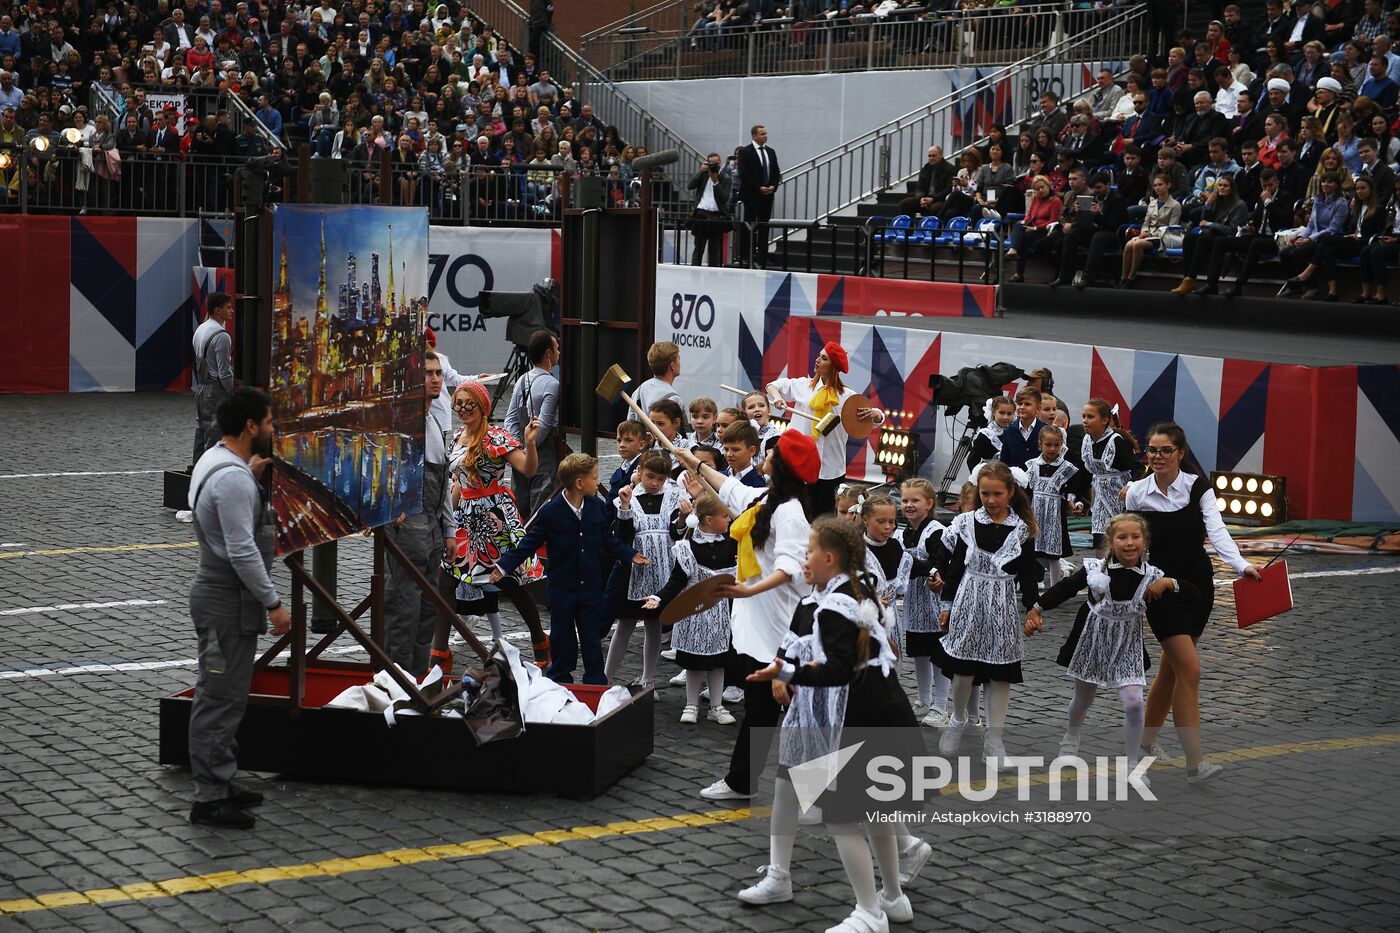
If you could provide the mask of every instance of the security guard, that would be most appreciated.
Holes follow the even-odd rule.
[[[238,788],[231,782],[237,770],[237,734],[249,696],[257,638],[264,630],[280,636],[289,630],[291,619],[278,597],[270,575],[274,537],[270,510],[259,480],[271,463],[272,415],[270,400],[263,392],[247,387],[232,390],[218,406],[216,417],[223,438],[200,457],[191,477],[189,502],[200,547],[199,565],[190,593],[190,610],[198,640],[198,674],[189,723],[190,760],[195,790],[190,822],[249,829],[255,821],[245,810],[262,802],[262,794]]]
[[[437,354],[430,351],[425,354],[425,405],[426,415],[422,511],[388,527],[388,531],[397,545],[430,582],[437,583],[443,557],[453,560],[456,552],[455,527],[447,480],[446,438],[451,426],[450,416],[444,424],[432,403],[441,395],[444,381],[444,368]],[[386,595],[386,648],[391,660],[420,679],[427,671],[438,615],[435,603],[419,589],[399,560],[390,558],[388,587]],[[446,597],[451,601],[453,589],[449,586]]]

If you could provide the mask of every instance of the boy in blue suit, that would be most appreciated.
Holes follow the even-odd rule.
[[[1003,430],[1001,458],[1007,465],[1023,469],[1027,461],[1039,455],[1039,436],[1041,428],[1045,426],[1038,416],[1042,395],[1038,389],[1027,387],[1017,392],[1015,397],[1017,420]]]
[[[760,471],[752,465],[758,453],[759,437],[757,430],[747,420],[732,425],[726,429],[722,437],[724,457],[729,467],[723,471],[724,475],[737,477],[743,484],[758,488],[766,488],[766,480]]]
[[[561,461],[558,472],[561,491],[537,511],[529,530],[517,546],[501,555],[490,581],[495,583],[543,545],[548,545],[547,588],[551,619],[551,662],[545,676],[562,683],[571,683],[578,655],[582,651],[585,684],[607,684],[601,641],[607,611],[603,590],[598,586],[614,560],[628,560],[637,565],[649,561],[615,535],[615,509],[597,495],[599,489],[598,460],[590,455],[575,452]]]

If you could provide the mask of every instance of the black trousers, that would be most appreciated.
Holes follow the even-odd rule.
[[[1374,241],[1361,250],[1360,276],[1363,283],[1385,286],[1388,280],[1389,266],[1400,254],[1400,241],[1388,242]]]
[[[1243,255],[1242,267],[1236,278],[1236,287],[1242,288],[1248,281],[1259,262],[1264,258],[1274,253],[1276,245],[1274,236],[1269,234],[1234,237],[1215,237],[1210,244],[1209,273],[1209,283],[1217,284],[1230,255]]]
[[[730,768],[724,779],[733,790],[751,794],[756,792],[759,779],[770,752],[781,709],[773,697],[770,681],[752,682],[745,680],[743,684],[745,693],[744,710],[731,760]],[[744,677],[767,665],[741,654],[737,660]],[[754,729],[762,730],[756,737],[753,733]]]
[[[839,477],[831,479],[820,479],[809,486],[809,494],[813,517],[834,513],[836,506],[836,496],[837,490],[844,480]]]
[[[1337,261],[1346,258],[1359,257],[1367,244],[1364,240],[1345,237],[1328,237],[1323,240],[1317,252],[1316,261],[1322,271],[1323,281],[1334,282],[1337,278]]]
[[[774,199],[772,195],[759,195],[743,201],[746,221],[755,224],[751,234],[747,225],[740,228],[740,254],[750,267],[765,267],[767,259],[767,243],[768,233],[767,222],[771,219]]]
[[[1060,244],[1060,262],[1057,277],[1060,282],[1068,282],[1072,277],[1078,262],[1079,249],[1087,249],[1095,235],[1099,232],[1095,227],[1086,224],[1070,225],[1067,231],[1062,225],[1060,229],[1063,237]]]
[[[1213,232],[1212,228],[1205,228],[1202,232],[1186,236],[1183,243],[1184,277],[1195,278],[1206,264],[1217,241],[1224,239],[1235,239],[1220,233]]]
[[[697,210],[691,224],[693,247],[690,265],[701,266],[707,249],[709,253],[709,266],[716,267],[723,265],[723,240],[727,227],[725,215],[714,212]]]

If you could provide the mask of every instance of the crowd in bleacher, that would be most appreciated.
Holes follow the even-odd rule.
[[[519,52],[456,0],[431,5],[379,0],[183,0],[108,4],[66,0],[54,11],[38,4],[1,6],[0,29],[0,149],[5,197],[16,199],[23,179],[32,191],[62,181],[76,191],[72,206],[139,208],[152,205],[153,191],[121,191],[123,162],[143,163],[157,154],[179,162],[193,156],[282,160],[282,148],[308,142],[316,157],[351,160],[351,198],[387,197],[395,203],[423,203],[450,217],[469,198],[478,217],[554,216],[561,174],[603,176],[614,204],[628,197],[633,161],[647,151],[630,145],[540,67],[533,54]],[[232,97],[238,97],[271,133],[236,132]],[[384,151],[393,162],[389,193],[377,168]],[[76,164],[65,177],[58,155],[70,155]],[[104,190],[100,205],[93,194],[101,183]],[[179,107],[167,95],[183,94]]]
[[[1376,0],[1284,9],[1279,0],[1268,0],[1263,18],[1250,23],[1233,4],[1198,37],[1183,33],[1158,68],[1135,56],[1122,80],[1102,70],[1092,91],[1069,103],[1045,93],[1038,113],[1013,132],[996,125],[983,143],[960,152],[955,166],[934,146],[913,194],[902,204],[914,227],[971,230],[988,217],[1016,221],[1007,242],[1015,282],[1022,279],[1028,257],[1046,257],[1057,270],[1050,284],[1086,287],[1098,281],[1107,255],[1122,251],[1122,269],[1108,283],[1131,289],[1145,255],[1165,254],[1186,264],[1176,293],[1216,294],[1228,257],[1239,253],[1244,264],[1231,291],[1237,295],[1259,263],[1277,257],[1285,270],[1283,293],[1338,299],[1337,266],[1359,266],[1363,290],[1356,301],[1385,302],[1385,269],[1400,253],[1400,196],[1395,185],[1400,149],[1400,56],[1392,48],[1400,17]]]

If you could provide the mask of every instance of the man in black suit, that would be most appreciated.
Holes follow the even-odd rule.
[[[1230,256],[1239,255],[1243,257],[1242,267],[1226,297],[1233,298],[1240,296],[1254,269],[1261,260],[1276,253],[1276,233],[1293,225],[1293,202],[1279,191],[1279,178],[1273,170],[1263,169],[1260,175],[1260,198],[1246,227],[1233,237],[1212,237],[1209,246],[1211,250],[1207,283],[1193,293],[1202,297],[1218,294],[1220,277]]]
[[[694,244],[690,265],[701,266],[707,247],[709,252],[709,265],[714,267],[723,265],[723,237],[729,226],[728,204],[732,185],[730,177],[722,173],[722,160],[718,153],[710,153],[698,172],[688,183],[688,189],[696,194],[691,223]]]
[[[1394,190],[1395,174],[1379,157],[1379,141],[1373,137],[1365,137],[1358,143],[1358,152],[1362,165],[1359,175],[1369,177],[1373,180],[1373,189],[1382,201]]]
[[[1254,93],[1248,90],[1241,90],[1237,97],[1237,115],[1229,120],[1231,149],[1236,158],[1240,157],[1242,145],[1246,142],[1256,143],[1265,136],[1264,121],[1266,114],[1256,107]]]
[[[928,148],[926,162],[920,171],[914,194],[901,201],[900,212],[911,216],[920,215],[938,215],[951,188],[952,181],[956,174],[956,169],[944,157],[942,148],[935,145]]]
[[[1212,139],[1229,136],[1229,125],[1225,117],[1214,109],[1214,100],[1211,94],[1203,90],[1195,94],[1193,100],[1194,111],[1181,121],[1179,130],[1172,141],[1175,146],[1178,158],[1183,164],[1192,169],[1204,163],[1208,157],[1208,144]]]
[[[1070,131],[1062,146],[1071,153],[1077,162],[1089,168],[1096,167],[1102,160],[1103,149],[1098,136],[1092,131],[1089,118],[1082,114],[1076,114],[1069,122]]]
[[[745,221],[757,224],[751,237],[746,228],[741,228],[741,254],[749,260],[751,266],[763,268],[766,264],[767,221],[771,218],[775,192],[782,178],[777,156],[767,145],[768,135],[763,124],[751,127],[751,143],[739,150],[740,200],[745,210]]]
[[[1099,172],[1093,176],[1090,186],[1094,201],[1090,209],[1077,211],[1063,240],[1058,277],[1049,283],[1052,288],[1069,283],[1074,276],[1076,267],[1081,265],[1078,255],[1080,248],[1088,249],[1088,257],[1075,284],[1081,290],[1089,284],[1097,274],[1107,250],[1118,242],[1118,229],[1127,219],[1128,202],[1111,188],[1112,179],[1108,172]]]
[[[1297,160],[1297,144],[1291,139],[1280,142],[1277,147],[1277,152],[1279,164],[1276,170],[1279,186],[1279,194],[1287,199],[1289,204],[1296,204],[1304,195],[1312,173],[1308,168]]]
[[[164,39],[175,51],[192,48],[195,30],[185,19],[184,10],[177,6],[172,12],[170,21],[163,28]]]

